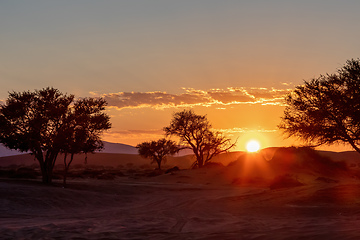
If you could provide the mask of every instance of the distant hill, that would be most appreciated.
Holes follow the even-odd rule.
[[[108,153],[127,154],[138,154],[138,151],[136,147],[129,145],[118,143],[114,143],[103,141],[104,145],[104,149],[100,152],[103,153]],[[181,150],[178,154],[173,155],[176,157],[179,157],[193,154],[192,150],[188,149],[183,149],[185,150]]]
[[[118,143],[113,143],[104,141],[104,149],[100,152],[104,153],[108,153],[127,154],[138,154],[137,149],[134,147],[129,145]],[[27,152],[25,152],[23,153],[15,150],[11,150],[7,148],[2,144],[0,144],[0,157],[11,156],[13,156],[23,154],[27,154]]]
[[[105,153],[97,153],[93,154],[88,154],[87,162],[86,165],[90,167],[93,166],[97,166],[112,167],[116,168],[120,166],[134,167],[138,168],[145,165],[148,166],[156,167],[156,164],[150,164],[150,160],[143,158],[139,155],[135,154],[106,153]],[[21,155],[17,155],[0,157],[0,167],[19,166],[27,166],[38,165],[38,161],[34,159],[34,156],[27,154],[23,154]],[[189,156],[183,156],[179,157],[168,157],[167,162],[162,165],[170,167],[177,166],[182,169],[191,167],[193,159]],[[85,154],[74,155],[74,159],[71,165],[73,167],[80,165],[85,166]],[[57,159],[56,165],[61,169],[63,168],[63,155],[59,155]]]
[[[21,151],[12,150],[7,148],[2,144],[0,144],[0,157],[9,156],[19,155],[22,154],[26,154],[26,151],[25,153],[19,152]]]
[[[134,147],[134,146],[118,143],[114,143],[103,141],[104,145],[104,149],[100,152],[103,153],[109,153],[126,154],[138,154],[137,148]]]
[[[105,141],[103,141],[104,145],[104,149],[100,152],[103,153],[124,154],[138,154],[137,148],[133,146],[125,144],[119,143],[113,143]],[[7,148],[2,144],[0,144],[0,157],[11,156],[13,156],[23,154],[27,154],[27,152],[23,153],[15,150],[11,150]],[[179,153],[174,156],[183,156],[187,155],[192,154],[191,150],[185,149],[187,150],[183,150]]]
[[[113,143],[104,141],[104,149],[100,152],[93,154],[88,154],[88,165],[107,166],[112,167],[116,167],[120,165],[125,165],[132,164],[135,166],[140,166],[146,164],[150,165],[150,160],[142,158],[138,154],[137,148],[133,146],[125,144],[117,143]],[[13,165],[24,166],[37,165],[38,163],[33,156],[28,153],[24,152],[24,153],[18,151],[7,149],[4,145],[0,144],[0,167],[5,167]],[[192,152],[188,150],[184,150],[177,154],[173,157],[169,157],[167,163],[170,166],[177,166],[181,168],[189,168],[194,160],[190,156],[186,156],[192,153]],[[72,166],[79,164],[84,164],[85,157],[84,153],[79,155],[75,155],[74,160]],[[56,164],[61,165],[63,164],[63,157],[59,155]]]

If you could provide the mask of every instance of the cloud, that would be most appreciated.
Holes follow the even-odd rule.
[[[230,88],[226,90],[218,89],[214,89],[207,92],[207,93],[211,98],[214,102],[215,100],[217,104],[228,105],[226,104],[245,103],[253,103],[255,99],[254,96],[250,95],[245,89],[239,88],[233,89],[235,88]]]
[[[216,130],[225,134],[229,134],[244,133],[269,133],[276,132],[279,130],[273,129],[258,129],[240,128],[231,128],[227,129],[216,129]]]
[[[153,108],[157,109],[190,107],[199,106],[209,107],[210,106],[215,106],[219,108],[223,108],[230,105],[244,104],[283,105],[283,96],[288,93],[290,89],[258,88],[245,88],[241,87],[239,88],[216,89],[204,90],[199,90],[191,88],[183,88],[184,93],[176,94],[171,94],[164,92],[122,92],[105,94],[101,95],[108,103],[108,107],[113,107],[118,109],[129,108]],[[97,94],[93,93],[91,94],[95,95]]]

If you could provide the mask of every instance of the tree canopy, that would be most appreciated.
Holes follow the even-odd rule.
[[[24,152],[30,151],[39,162],[41,169],[44,184],[52,182],[52,171],[59,153],[62,152],[68,153],[91,152],[101,147],[99,144],[99,134],[103,131],[111,127],[108,116],[102,112],[106,103],[104,100],[88,99],[81,99],[74,102],[74,95],[67,95],[54,88],[45,88],[34,92],[26,91],[21,93],[17,92],[11,92],[5,104],[0,104],[0,142],[4,144],[7,148],[14,149]]]
[[[360,59],[353,59],[347,61],[345,65],[334,74],[330,74],[322,75],[307,82],[305,81],[304,85],[298,86],[290,93],[285,97],[286,107],[279,128],[283,130],[287,137],[294,136],[304,141],[309,145],[321,145],[326,144],[328,145],[338,143],[350,144],[356,151],[360,153],[359,145],[360,143]]]
[[[211,124],[209,122],[206,115],[199,115],[195,114],[192,110],[183,110],[174,114],[169,126],[164,128],[166,135],[174,135],[179,137],[181,143],[191,149],[195,153],[196,160],[193,166],[202,167],[207,163],[215,156],[225,152],[235,146],[235,144],[230,142],[230,139],[225,137],[222,133],[212,130]]]
[[[75,154],[86,153],[93,153],[96,151],[103,149],[103,143],[100,136],[104,130],[110,128],[109,116],[103,112],[105,109],[106,101],[102,99],[84,98],[76,101],[70,111],[67,122],[67,126],[63,128],[63,137],[64,139],[61,151],[64,155],[64,163],[65,167],[64,180],[64,186],[66,183],[66,175]],[[71,161],[67,162],[68,153]]]
[[[165,139],[166,138],[163,138],[156,141],[144,142],[140,144],[137,145],[138,151],[139,155],[145,158],[148,158],[152,160],[152,163],[156,162],[158,165],[158,169],[161,170],[161,163],[166,161],[166,157],[169,155],[173,155],[179,152],[181,149],[174,141]]]

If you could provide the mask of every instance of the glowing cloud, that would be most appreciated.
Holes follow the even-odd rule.
[[[156,109],[179,108],[201,106],[207,107],[211,106],[215,106],[219,108],[223,108],[226,106],[242,104],[282,105],[284,96],[284,95],[288,93],[289,89],[248,88],[244,88],[211,89],[206,91],[189,88],[182,88],[186,92],[179,94],[171,94],[164,92],[125,92],[111,93],[100,95],[108,102],[108,106],[116,108],[120,110],[124,108],[147,108],[151,107]],[[93,95],[98,95],[94,93],[90,93]]]

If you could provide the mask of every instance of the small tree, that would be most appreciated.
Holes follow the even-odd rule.
[[[138,152],[140,156],[151,159],[152,163],[156,162],[158,165],[158,169],[161,170],[161,163],[166,161],[166,157],[169,155],[173,155],[177,153],[181,150],[181,148],[177,146],[175,142],[164,138],[163,138],[156,141],[144,142],[140,144],[139,144],[135,147],[138,148]]]
[[[216,132],[211,129],[211,125],[205,116],[195,114],[192,110],[183,110],[183,111],[174,113],[173,118],[170,123],[170,126],[164,128],[165,133],[168,135],[174,135],[179,137],[182,145],[183,144],[194,152],[196,159],[192,167],[197,167],[201,168],[207,163],[215,156],[220,154],[226,152],[236,145],[235,143],[231,143],[229,138],[227,138],[220,133],[221,132]]]
[[[45,183],[51,183],[53,170],[58,154],[65,151],[66,145],[74,150],[75,146],[67,143],[70,135],[75,133],[80,125],[78,124],[73,124],[75,118],[72,108],[72,104],[74,100],[74,95],[70,95],[62,94],[59,90],[52,88],[46,88],[41,90],[37,90],[33,92],[28,91],[20,93],[15,92],[9,93],[9,96],[5,104],[0,105],[0,142],[4,144],[7,148],[14,149],[24,152],[30,151],[39,162],[42,174],[42,181]],[[86,105],[86,102],[77,101],[74,105]],[[103,126],[108,126],[108,118]],[[77,120],[78,123],[83,121]]]
[[[283,130],[287,137],[294,136],[304,141],[310,145],[321,145],[325,144],[330,145],[336,143],[349,143],[356,151],[360,153],[360,64],[360,59],[354,60],[347,60],[346,65],[334,74],[327,74],[311,80],[303,85],[296,87],[294,91],[288,94],[285,99],[287,106],[285,109],[279,128]]]

